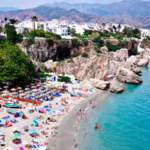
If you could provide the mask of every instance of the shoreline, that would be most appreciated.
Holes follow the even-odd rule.
[[[94,94],[93,92],[93,95],[89,95],[89,97],[87,99],[83,100],[76,105],[69,113],[66,117],[65,115],[63,122],[60,123],[57,136],[52,138],[50,141],[49,139],[48,150],[59,150],[61,149],[66,150],[70,150],[74,149],[73,146],[73,140],[77,138],[76,137],[78,133],[75,133],[76,119],[74,110],[77,109],[81,108],[82,110],[85,109],[89,101],[95,99],[95,102],[99,102],[104,100],[109,96],[110,92],[106,91],[98,90],[96,90]],[[80,127],[80,124],[77,126]],[[78,145],[77,142],[76,145]],[[75,148],[78,149],[78,147]]]

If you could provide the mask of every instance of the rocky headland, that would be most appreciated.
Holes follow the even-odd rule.
[[[150,49],[146,48],[143,52],[138,55],[129,57],[129,51],[127,48],[123,48],[115,52],[109,52],[106,46],[102,47],[103,53],[96,53],[92,44],[92,42],[89,42],[88,46],[81,45],[80,47],[76,48],[72,48],[70,41],[66,41],[60,42],[51,46],[47,44],[47,43],[43,41],[38,45],[37,43],[33,45],[28,49],[23,48],[33,61],[37,61],[44,62],[47,72],[54,72],[58,74],[73,74],[78,80],[82,81],[81,83],[83,87],[90,86],[100,89],[105,90],[109,90],[116,93],[121,92],[125,89],[121,83],[138,84],[143,82],[139,75],[142,73],[139,67],[143,67],[147,66],[150,60]],[[85,52],[88,54],[88,57],[84,57],[81,55],[77,57],[69,59],[69,58],[62,61],[53,61],[51,58],[57,53],[59,57],[65,57],[75,53],[82,53]],[[106,81],[106,78],[108,78],[111,77],[111,80]]]

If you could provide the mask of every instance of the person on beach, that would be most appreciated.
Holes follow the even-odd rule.
[[[77,118],[77,124],[79,124],[79,118]]]
[[[74,149],[76,146],[76,140],[74,138],[73,145]]]
[[[83,130],[83,135],[85,138],[86,131],[85,127]]]
[[[78,131],[76,126],[75,128],[75,132],[77,132]]]
[[[86,121],[86,113],[84,116],[84,121]]]

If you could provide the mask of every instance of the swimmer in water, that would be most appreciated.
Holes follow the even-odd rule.
[[[95,125],[95,129],[98,129],[100,132],[102,130],[99,126],[97,122]]]

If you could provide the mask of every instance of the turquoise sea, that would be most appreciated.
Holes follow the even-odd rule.
[[[126,84],[125,87],[126,91],[120,94],[111,94],[107,99],[103,101],[98,103],[96,107],[92,110],[90,110],[87,116],[88,119],[86,123],[81,121],[80,126],[80,131],[77,137],[77,144],[79,150],[150,150],[150,69],[146,68],[142,69],[143,73],[141,77],[144,82],[140,85],[132,85]],[[103,130],[104,131],[96,131],[94,128],[95,123],[98,123]],[[83,129],[86,128],[87,133],[85,137],[83,137]]]

